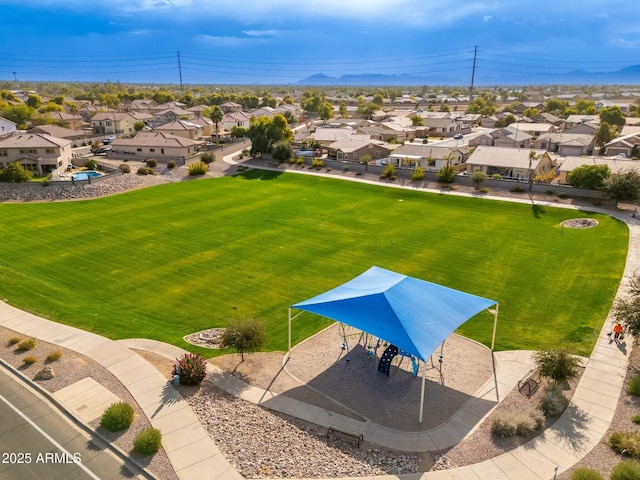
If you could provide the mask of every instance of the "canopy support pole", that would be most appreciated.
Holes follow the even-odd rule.
[[[288,348],[287,355],[285,356],[289,357],[290,355],[291,348],[292,328],[292,326],[291,307],[289,307],[288,310]]]
[[[492,353],[494,350],[495,340],[497,327],[498,315],[499,308],[499,304],[498,301],[495,305],[494,316],[494,323],[492,336],[491,349]]]
[[[422,372],[421,393],[419,412],[419,423],[422,423],[423,421],[424,398],[425,394],[426,372],[426,367],[424,367]]]

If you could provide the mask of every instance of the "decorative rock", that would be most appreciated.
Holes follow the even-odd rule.
[[[34,376],[34,380],[48,380],[54,377],[54,371],[52,367],[50,366],[46,366],[41,370]]]

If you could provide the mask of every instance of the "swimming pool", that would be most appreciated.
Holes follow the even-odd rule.
[[[72,176],[73,180],[87,180],[90,178],[94,178],[102,176],[102,173],[95,171],[84,171],[82,172],[78,172],[73,174]]]

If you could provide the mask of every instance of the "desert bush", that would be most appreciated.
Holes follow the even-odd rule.
[[[636,375],[631,378],[627,387],[627,392],[631,394],[636,396],[640,396],[640,375]]]
[[[479,189],[479,192],[484,194],[489,193],[490,189],[486,187],[483,187]]]
[[[172,375],[179,374],[180,384],[187,385],[197,385],[201,383],[206,376],[206,361],[199,353],[185,353],[183,356],[176,360],[172,371]]]
[[[610,480],[640,480],[640,464],[633,460],[626,460],[616,465],[612,470],[610,476]]]
[[[425,177],[425,173],[424,169],[421,165],[417,165],[412,175],[411,179],[414,181],[420,181],[424,179]]]
[[[176,166],[176,162],[173,160],[169,160],[167,164],[167,168],[170,169],[174,169]]]
[[[477,190],[478,190],[482,184],[486,182],[487,178],[487,176],[484,172],[480,171],[475,171],[471,177],[471,181],[476,191]]]
[[[196,162],[188,164],[188,169],[189,175],[193,176],[198,175],[202,175],[206,174],[207,170],[207,164],[203,162]]]
[[[296,159],[296,164],[299,165],[303,165],[304,163],[304,158],[301,156]]]
[[[582,467],[575,470],[571,476],[569,480],[604,480],[604,477],[597,471],[591,468]]]
[[[156,453],[159,449],[161,445],[161,433],[158,429],[152,428],[145,428],[136,435],[134,442],[134,450],[143,455],[150,455]]]
[[[518,185],[510,189],[510,192],[515,193],[521,193],[525,192],[525,189],[522,187]]]
[[[23,364],[23,365],[28,366],[33,364],[37,362],[37,357],[30,355],[32,356],[27,356],[22,360]]]
[[[560,193],[558,193],[558,197],[562,199],[566,199],[568,197],[566,193],[562,192]]]
[[[11,336],[7,341],[7,346],[12,346],[19,343],[21,341],[20,337],[15,336]]]
[[[361,176],[362,174],[362,172],[356,172],[356,176]]]
[[[453,183],[455,179],[456,173],[455,169],[452,165],[448,164],[443,166],[437,174],[437,178],[440,183],[446,184]]]
[[[640,458],[640,433],[623,431],[616,431],[609,438],[609,444],[613,450],[617,453],[634,458]]]
[[[565,348],[559,347],[546,350],[541,350],[534,353],[534,360],[539,372],[541,376],[550,378],[556,382],[573,378],[578,374],[578,368],[580,364],[579,358],[570,354]]]
[[[314,159],[316,158],[312,159],[312,168],[319,169],[323,167],[324,165],[324,161],[321,159]]]
[[[134,417],[134,410],[127,402],[116,402],[107,407],[104,412],[101,419],[100,426],[110,431],[114,432],[126,429],[132,424]]]
[[[152,168],[148,167],[139,167],[137,171],[137,174],[142,175],[152,175],[154,174],[154,170]]]
[[[394,165],[390,164],[385,167],[384,171],[380,174],[380,178],[383,179],[395,180],[396,178],[396,170]]]
[[[88,170],[98,170],[99,168],[99,164],[97,160],[95,160],[91,159],[86,162],[85,167]]]
[[[214,162],[216,159],[215,154],[207,152],[208,153],[202,153],[200,156],[200,160],[207,165]]]
[[[130,173],[131,171],[131,169],[129,165],[125,163],[123,163],[119,165],[119,170],[123,173]]]
[[[292,159],[294,155],[294,151],[292,146],[287,142],[279,142],[273,147],[272,154],[272,158],[280,163],[284,163],[288,162]]]
[[[640,424],[640,414],[634,414],[631,419],[633,423],[638,424]]]
[[[27,182],[33,177],[32,173],[23,166],[20,162],[17,161],[7,164],[6,163],[4,168],[0,169],[0,181],[4,182],[13,183],[22,183]]]
[[[517,435],[522,436],[527,436],[539,430],[544,426],[545,420],[542,412],[538,409],[532,409],[529,413],[516,415],[500,413],[496,413],[492,418],[491,423],[491,433],[496,436],[503,438],[509,437]]]
[[[62,352],[58,350],[56,350],[49,353],[46,358],[46,361],[50,363],[53,362],[58,361],[62,356]]]
[[[500,413],[496,413],[491,420],[491,433],[498,437],[504,438],[511,437],[516,435],[517,429],[517,424],[513,416],[505,414]]]
[[[152,158],[151,159],[147,159],[145,163],[146,163],[147,167],[153,168],[157,167],[157,160]]]
[[[25,352],[33,349],[36,345],[35,339],[31,338],[30,338],[19,343],[16,349],[19,352]]]
[[[568,404],[568,400],[563,394],[561,390],[555,385],[550,385],[545,388],[539,403],[539,409],[543,412],[546,417],[554,418],[559,416],[566,408]]]
[[[501,180],[502,179],[502,175],[498,173],[495,173],[491,175],[491,179],[497,180]]]

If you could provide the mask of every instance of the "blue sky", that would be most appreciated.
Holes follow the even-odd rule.
[[[470,80],[474,45],[478,46],[477,83],[492,83],[513,73],[542,73],[550,76],[573,70],[610,71],[640,63],[640,3],[635,0],[531,0],[431,2],[427,0],[90,0],[0,0],[3,26],[0,30],[0,80],[13,80],[15,71],[18,80],[109,81],[152,83],[179,83],[177,51],[180,55],[184,83],[292,83],[317,73],[338,77],[350,73],[408,74],[426,77]]]

